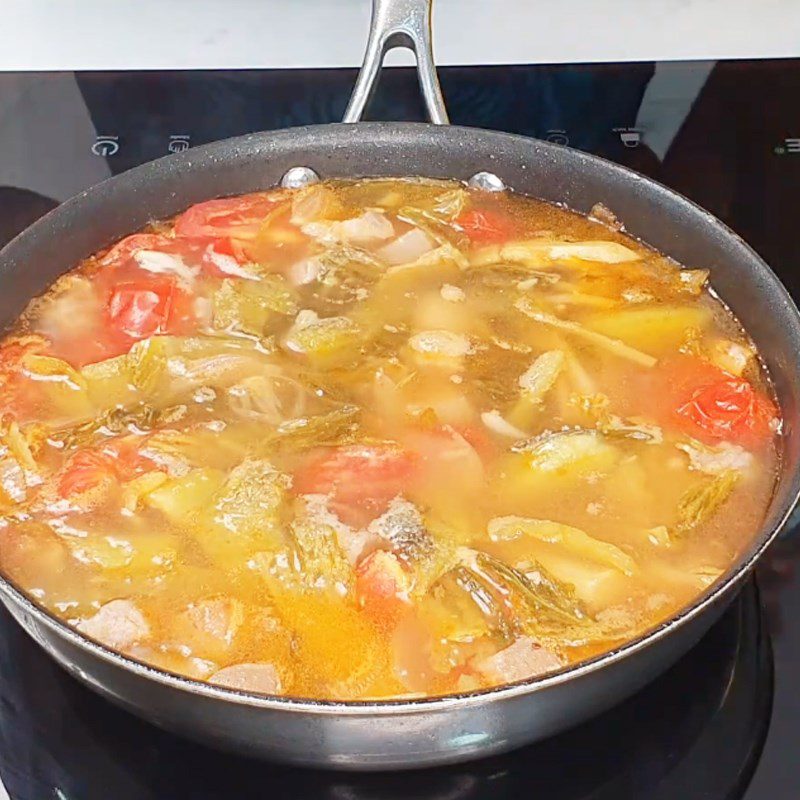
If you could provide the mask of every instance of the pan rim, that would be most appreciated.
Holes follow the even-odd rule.
[[[467,708],[544,691],[584,677],[626,659],[660,641],[712,607],[743,581],[785,524],[800,497],[800,469],[782,475],[789,483],[787,496],[774,508],[774,496],[758,534],[718,580],[699,594],[695,600],[668,619],[614,649],[545,675],[466,693],[418,698],[338,701],[258,694],[219,686],[152,667],[94,641],[52,614],[26,595],[8,578],[0,572],[0,593],[4,602],[11,603],[72,645],[137,676],[180,691],[214,700],[255,708],[325,716],[380,717]],[[534,147],[546,156],[572,159],[579,170],[591,164],[634,185],[645,182],[662,197],[691,213],[694,218],[712,222],[728,241],[740,249],[785,308],[796,332],[800,335],[800,313],[785,287],[764,260],[735,232],[694,202],[654,180],[601,157],[525,136],[462,126],[436,126],[425,123],[391,122],[360,122],[355,124],[333,123],[256,133],[212,143],[152,161],[107,179],[61,204],[10,241],[0,252],[0,263],[12,254],[18,242],[36,234],[52,218],[67,213],[98,192],[135,187],[167,162],[175,169],[198,158],[213,161],[232,146],[254,153],[254,146],[284,139],[295,140],[330,132],[335,138],[341,134],[342,145],[357,146],[354,129],[365,134],[391,136],[396,131],[409,131],[441,137],[443,142],[452,137],[481,135],[497,142],[510,141],[518,146]]]

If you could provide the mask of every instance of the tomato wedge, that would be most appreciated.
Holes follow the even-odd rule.
[[[110,456],[95,450],[82,450],[73,454],[67,461],[58,481],[57,490],[60,497],[67,499],[94,489],[117,478],[114,460]]]
[[[487,432],[485,428],[472,425],[458,425],[451,426],[456,434],[466,442],[478,455],[482,462],[487,462],[498,456],[501,450],[496,443]]]
[[[192,318],[191,297],[179,287],[175,278],[143,275],[139,278],[117,284],[110,291],[106,308],[106,315],[108,324],[114,333],[131,343],[158,334],[178,333]]]
[[[395,554],[381,550],[375,550],[360,561],[356,569],[355,592],[358,605],[366,615],[385,627],[394,627],[402,616],[410,611],[408,596],[410,581]]]
[[[748,446],[756,446],[770,439],[773,434],[774,420],[779,418],[778,409],[768,397],[754,388],[746,379],[734,375],[702,359],[687,356],[669,360],[663,364],[664,396],[670,399],[672,418],[681,429],[698,439],[711,443],[722,439]]]
[[[140,250],[162,252],[181,257],[188,265],[200,265],[205,273],[214,277],[228,277],[235,272],[236,265],[244,263],[248,260],[239,241],[228,236],[183,236],[179,238],[171,238],[158,234],[135,234],[125,238],[112,247],[100,260],[101,266],[122,270],[126,277],[130,269],[139,269],[132,260]],[[120,280],[120,275],[104,276],[108,280]],[[233,265],[234,271],[224,269],[227,264]]]
[[[733,375],[696,389],[687,401],[677,408],[677,414],[691,424],[697,431],[698,435],[706,434],[713,439],[731,439],[742,442],[757,443],[769,438],[772,433],[771,421],[777,417],[777,410],[769,399],[757,393],[749,382]]]
[[[114,266],[123,264],[137,252],[141,250],[150,250],[163,251],[173,243],[171,239],[160,234],[139,233],[126,237],[110,248],[106,254],[99,261],[104,266]]]
[[[149,435],[123,435],[112,440],[104,446],[104,452],[114,459],[115,470],[118,478],[123,481],[128,481],[140,474],[155,468],[155,463],[148,457],[142,454],[141,450]]]
[[[255,238],[266,216],[279,203],[274,197],[266,194],[252,194],[239,197],[215,199],[194,205],[178,217],[173,228],[177,237],[209,238],[213,239],[230,237],[241,240],[249,240]]]
[[[455,220],[455,226],[464,232],[473,244],[488,244],[505,242],[514,236],[516,226],[511,219],[499,212],[486,209],[469,209],[458,216]]]
[[[439,476],[443,476],[447,479],[462,481],[464,485],[475,485],[482,480],[484,468],[482,458],[477,449],[467,437],[471,436],[477,442],[479,435],[477,430],[464,428],[463,432],[450,425],[437,425],[436,427],[411,430],[404,435],[403,443],[420,461],[419,473],[424,481],[426,474],[435,479]],[[488,454],[491,443],[486,443]]]
[[[384,511],[391,500],[409,486],[415,474],[417,460],[414,454],[392,444],[367,445],[359,444],[331,448],[315,455],[295,474],[293,485],[297,494],[329,494],[338,510],[351,519],[360,517],[359,510],[366,512],[374,518]]]
[[[228,237],[217,239],[204,243],[200,265],[204,273],[212,277],[223,278],[242,276],[241,266],[249,261],[239,241]]]
[[[154,466],[153,462],[138,452],[142,441],[131,441],[130,437],[123,437],[110,443],[103,449],[89,448],[77,451],[68,458],[61,472],[57,485],[57,491],[60,497],[68,499],[117,481],[128,481]]]

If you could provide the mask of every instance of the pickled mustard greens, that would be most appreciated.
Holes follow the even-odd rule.
[[[751,341],[708,289],[705,269],[684,269],[623,234],[606,208],[587,218],[519,196],[473,192],[454,182],[364,179],[203,202],[85,260],[31,305],[0,345],[0,569],[36,601],[90,637],[139,660],[179,674],[249,691],[335,699],[423,696],[478,689],[543,674],[618,646],[671,616],[724,573],[759,528],[775,482],[780,416]]]

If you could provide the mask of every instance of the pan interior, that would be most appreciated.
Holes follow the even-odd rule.
[[[465,179],[484,169],[497,174],[510,189],[585,213],[600,201],[624,223],[627,232],[689,267],[710,268],[713,287],[749,332],[767,363],[784,416],[782,467],[772,502],[761,532],[754,532],[752,544],[715,590],[709,590],[684,616],[698,610],[717,591],[738,578],[775,534],[796,501],[799,489],[800,438],[796,430],[800,397],[800,320],[795,306],[774,274],[738,236],[696,205],[637,174],[593,156],[535,140],[481,130],[402,123],[363,123],[299,128],[228,140],[163,158],[109,180],[61,205],[0,251],[0,279],[5,287],[0,302],[0,324],[10,325],[32,297],[44,291],[55,278],[98,249],[156,219],[170,216],[190,205],[209,198],[245,193],[274,186],[290,167],[311,166],[322,178],[408,176]]]

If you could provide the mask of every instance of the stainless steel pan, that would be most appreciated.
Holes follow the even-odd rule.
[[[70,672],[109,699],[160,725],[226,749],[300,764],[352,769],[408,768],[453,762],[510,749],[574,725],[634,692],[690,648],[717,618],[784,523],[799,494],[800,433],[797,428],[800,393],[800,316],[783,286],[759,256],[722,223],[686,199],[640,175],[585,153],[518,136],[442,124],[357,123],[287,129],[228,140],[161,159],[104,182],[63,204],[20,235],[0,252],[0,321],[8,325],[31,298],[84,257],[155,218],[167,217],[200,200],[262,189],[286,180],[303,182],[313,170],[322,177],[422,175],[466,180],[485,170],[515,190],[586,212],[599,200],[615,212],[631,233],[681,262],[711,268],[714,287],[748,328],[770,368],[786,420],[782,466],[777,488],[762,528],[753,532],[752,544],[734,566],[691,606],[665,624],[617,650],[549,676],[471,694],[426,700],[337,703],[252,695],[209,685],[152,669],[94,643],[43,611],[8,581],[0,578],[0,596],[24,629]],[[400,44],[416,50],[422,90],[433,123],[448,121],[433,65],[430,41],[430,0],[376,0],[367,56],[345,119],[356,123],[364,108],[387,48]]]

